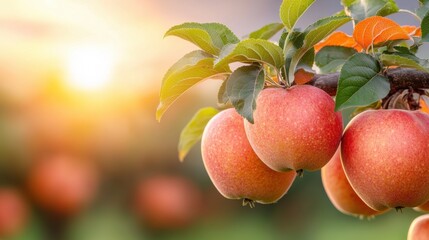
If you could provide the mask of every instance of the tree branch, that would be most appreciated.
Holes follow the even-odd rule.
[[[383,73],[389,80],[391,84],[391,94],[401,89],[407,89],[411,87],[414,89],[429,89],[429,73],[408,68],[397,68],[393,69],[389,69]],[[333,73],[329,74],[317,74],[306,84],[312,85],[321,89],[328,93],[329,95],[334,96],[336,95],[337,87],[338,85],[339,73]]]

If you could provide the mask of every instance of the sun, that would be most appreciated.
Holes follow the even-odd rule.
[[[71,48],[66,57],[66,81],[71,88],[84,91],[96,91],[101,90],[107,86],[112,79],[113,68],[114,68],[116,58],[115,57],[114,51],[106,47],[94,45],[80,45]]]

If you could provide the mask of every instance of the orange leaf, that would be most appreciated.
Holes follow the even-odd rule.
[[[301,68],[296,71],[294,77],[295,75],[295,83],[298,85],[303,85],[307,83],[314,77],[314,73],[312,72],[307,71],[304,69]]]
[[[316,53],[322,48],[326,46],[340,46],[354,48],[358,51],[361,51],[362,49],[357,43],[354,39],[353,37],[348,35],[343,32],[335,32],[330,35],[324,40],[314,46],[315,50],[315,54]]]
[[[420,99],[420,107],[421,105],[420,111],[427,113],[429,113],[429,108],[426,103],[423,99]]]
[[[419,27],[414,26],[410,26],[406,25],[407,26],[402,26],[402,29],[406,31],[407,32],[409,36],[421,37],[422,35],[421,28]]]
[[[372,45],[381,45],[389,41],[400,40],[406,40],[410,39],[407,32],[399,25],[395,22],[387,18],[382,17],[378,16],[374,16],[365,19],[356,25],[354,31],[353,36],[356,42],[360,44],[364,49],[368,49]]]

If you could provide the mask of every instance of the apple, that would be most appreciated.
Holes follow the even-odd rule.
[[[355,216],[361,218],[361,219],[365,217],[370,218],[376,215],[383,213],[383,211],[378,211],[374,210],[364,203],[361,199],[356,193],[351,186],[345,174],[341,163],[340,152],[340,147],[338,149],[333,157],[321,170],[321,176],[323,185],[328,197],[336,209],[345,214]]]
[[[68,155],[53,155],[36,163],[29,173],[28,181],[27,181],[30,193],[36,202],[44,209],[61,216],[70,216],[76,214],[82,210],[94,197],[98,181],[96,170],[93,167],[89,162],[85,162]]]
[[[414,208],[416,211],[429,212],[429,201],[421,205]]]
[[[288,190],[295,179],[296,173],[291,171],[280,173],[271,169],[262,162],[255,153],[250,145],[245,133],[243,119],[234,109],[228,109],[219,113],[210,120],[205,129],[202,138],[201,147],[203,162],[210,178],[217,190],[225,197],[231,199],[243,199],[244,203],[249,202],[251,207],[253,202],[264,203],[264,204],[277,202]]]
[[[407,240],[429,240],[429,214],[425,215],[420,216],[413,220],[408,232]]]
[[[134,203],[137,215],[149,226],[156,229],[175,229],[187,227],[193,223],[198,217],[202,208],[202,195],[198,188],[190,181],[183,177],[178,176],[158,175],[140,181],[137,186]]]
[[[429,115],[418,111],[391,109],[389,110],[368,110],[356,116],[345,129],[341,145],[341,158],[346,175],[352,187],[365,203],[375,210],[382,211],[389,208],[415,207],[429,201]]]
[[[27,206],[23,198],[20,193],[13,189],[9,188],[1,188],[0,191],[0,237],[8,237],[16,234],[20,232],[25,225],[28,217],[28,211]]]
[[[256,102],[256,109],[253,114],[254,118],[254,125],[245,120],[245,130],[251,146],[263,162],[271,168],[277,171],[287,171],[292,170],[301,172],[303,170],[314,171],[320,169],[331,159],[339,145],[342,133],[342,121],[340,113],[334,112],[334,101],[327,93],[315,87],[306,85],[297,85],[286,89],[278,88],[268,88],[263,90],[259,95]]]

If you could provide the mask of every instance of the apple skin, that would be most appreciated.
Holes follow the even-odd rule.
[[[383,213],[385,211],[378,211],[374,210],[364,203],[361,199],[356,193],[351,186],[345,174],[341,163],[340,152],[341,152],[339,147],[338,149],[333,157],[321,170],[321,176],[323,185],[328,197],[336,209],[343,213],[347,215],[355,216],[361,218],[365,217],[370,218],[376,215]]]
[[[425,215],[420,216],[413,220],[412,224],[410,226],[408,233],[407,240],[429,240],[429,214]]]
[[[429,201],[419,206],[414,208],[414,210],[422,212],[429,212]]]
[[[388,208],[415,207],[429,201],[429,115],[418,111],[411,111],[392,109],[390,110],[368,110],[355,117],[345,129],[341,145],[341,157],[345,173],[352,187],[365,203],[375,210],[382,211]]]
[[[288,190],[296,177],[296,173],[292,171],[282,173],[274,171],[268,167],[260,160],[251,147],[247,139],[244,129],[243,118],[233,109],[228,109],[219,113],[210,120],[203,133],[201,146],[203,162],[211,180],[219,192],[225,197],[229,199],[246,199],[265,204],[277,202]]]
[[[197,219],[201,212],[203,204],[202,199],[203,201],[202,195],[198,188],[190,181],[184,178],[184,177],[168,175],[157,175],[142,180],[138,183],[134,199],[134,203],[137,215],[148,226],[155,229],[175,229],[184,228],[192,224]]]
[[[321,169],[332,157],[336,151],[340,142],[342,133],[342,119],[340,113],[334,112],[334,101],[327,93],[315,87],[306,85],[297,85],[287,89],[277,88],[272,88],[264,89],[258,96],[256,109],[253,114],[254,118],[254,125],[245,120],[245,130],[250,143],[256,153],[264,163],[274,170],[279,171],[285,171],[292,170],[297,171],[304,170],[313,171]]]
[[[13,189],[7,188],[1,188],[0,191],[0,237],[7,237],[12,236],[20,232],[25,225],[27,221],[28,215],[28,211],[27,206],[23,198],[20,193]]]
[[[53,155],[37,162],[30,171],[27,183],[31,195],[37,204],[51,213],[62,217],[66,217],[74,215],[80,212],[94,197],[98,183],[98,175],[94,167],[89,163],[67,155]]]

